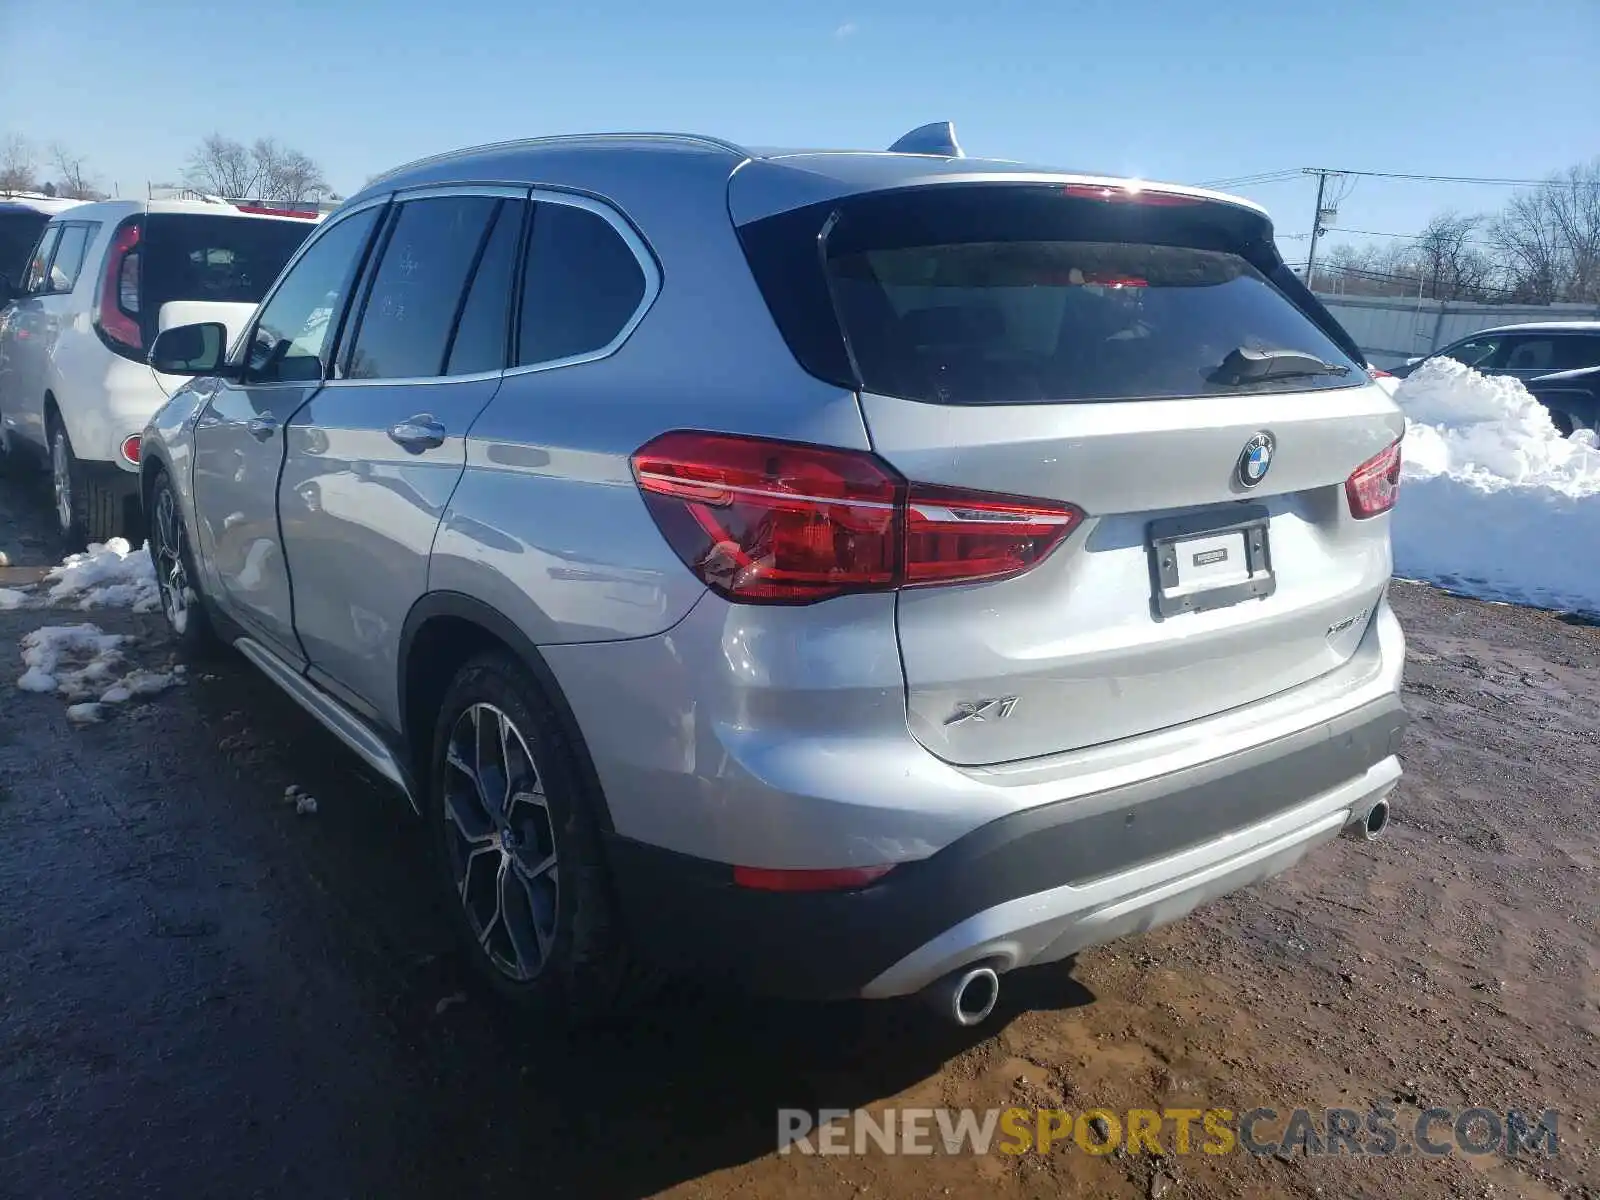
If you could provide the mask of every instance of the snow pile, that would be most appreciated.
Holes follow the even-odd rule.
[[[32,631],[22,638],[22,657],[26,670],[16,683],[22,690],[42,693],[59,691],[75,702],[103,691],[114,682],[122,662],[122,648],[130,639],[124,635],[106,634],[96,625],[85,623],[71,626],[48,626]]]
[[[91,723],[101,719],[103,705],[123,704],[137,697],[154,695],[176,685],[183,673],[181,665],[169,671],[154,671],[138,668],[125,671],[124,649],[133,639],[126,635],[108,634],[92,623],[65,626],[46,626],[24,635],[21,644],[25,670],[16,683],[21,690],[39,693],[58,693],[69,702],[67,718],[75,723]]]
[[[52,585],[47,596],[51,603],[70,603],[75,607],[86,610],[97,606],[130,607],[136,612],[155,612],[161,607],[152,561],[145,547],[134,550],[124,538],[113,538],[103,544],[91,544],[85,553],[69,555],[61,564],[48,572],[45,582]]]
[[[30,601],[30,595],[26,592],[15,589],[0,587],[0,611],[14,610],[22,607]]]
[[[1592,430],[1562,438],[1542,405],[1515,379],[1487,377],[1448,358],[1428,360],[1401,384],[1394,397],[1407,416],[1403,483],[1392,526],[1397,575],[1427,580],[1481,598],[1585,612],[1600,612],[1600,509],[1600,449]]]

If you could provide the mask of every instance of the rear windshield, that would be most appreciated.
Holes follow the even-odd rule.
[[[810,255],[821,267],[832,324],[841,332],[850,375],[867,391],[930,402],[962,405],[1146,399],[1358,386],[1368,382],[1361,366],[1252,260],[1271,272],[1281,267],[1260,217],[1216,204],[1146,206],[1067,198],[1059,188],[942,188],[873,195],[836,207],[810,237]],[[1267,377],[1241,378],[1237,365],[1239,352],[1291,352]],[[759,280],[774,237],[770,228],[745,241]],[[801,319],[792,294],[773,306],[781,327]],[[782,280],[768,271],[762,290],[793,289],[793,262]],[[816,317],[801,339],[823,337]]]
[[[162,304],[175,300],[258,303],[286,263],[317,225],[309,220],[179,214],[152,214],[146,218],[140,273],[144,295],[142,309],[153,321]]]
[[[28,210],[0,211],[0,275],[6,276],[14,286],[20,287],[31,251],[37,243],[41,232],[50,219],[48,215]]]

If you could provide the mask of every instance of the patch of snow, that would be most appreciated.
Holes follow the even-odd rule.
[[[95,709],[93,720],[101,719],[100,705],[125,703],[135,698],[155,695],[181,681],[176,671],[161,672],[137,668],[125,671],[123,648],[133,639],[125,635],[106,634],[96,625],[86,623],[68,626],[47,626],[24,635],[21,644],[25,671],[17,680],[18,689],[38,693],[60,693],[69,703],[68,719],[81,720],[72,716],[72,709]]]
[[[66,709],[66,716],[69,721],[75,724],[86,724],[97,723],[102,720],[101,708],[99,703],[75,703]]]
[[[124,538],[113,538],[103,544],[91,544],[85,553],[70,555],[46,574],[46,581],[50,586],[48,597],[51,603],[69,603],[83,611],[95,607],[130,607],[136,612],[159,611],[160,603],[153,563],[145,546],[135,551]]]
[[[0,611],[14,610],[23,607],[34,598],[27,592],[15,589],[0,587]]]
[[[84,699],[89,694],[98,694],[114,680],[116,668],[122,663],[121,647],[129,640],[125,635],[106,634],[96,625],[85,623],[71,626],[46,626],[26,634],[21,641],[25,673],[17,680],[20,689],[37,692],[59,691],[74,700]]]
[[[1448,358],[1430,359],[1399,385],[1394,398],[1407,416],[1402,489],[1391,523],[1396,571],[1484,599],[1584,612],[1600,612],[1600,557],[1588,551],[1600,544],[1600,452],[1594,432],[1583,430],[1566,439],[1555,429],[1547,411],[1518,380],[1485,376]]]

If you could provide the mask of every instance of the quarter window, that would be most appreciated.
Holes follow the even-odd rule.
[[[401,206],[371,284],[353,344],[347,376],[354,379],[434,377],[441,373],[466,286],[500,201],[485,196],[446,196],[408,201]]]
[[[631,321],[644,297],[648,281],[631,247],[608,221],[588,209],[552,202],[536,204],[524,274],[517,362],[522,365],[545,363],[591,354],[608,346]]]
[[[344,306],[380,209],[375,207],[351,215],[327,229],[291,268],[260,316],[252,336],[245,379],[246,383],[312,382],[322,378],[322,357]]]

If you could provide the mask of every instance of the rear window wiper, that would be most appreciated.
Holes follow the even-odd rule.
[[[1255,350],[1240,346],[1231,352],[1209,377],[1210,382],[1231,386],[1271,379],[1328,375],[1344,376],[1350,374],[1350,366],[1325,361],[1310,353],[1293,350]]]

